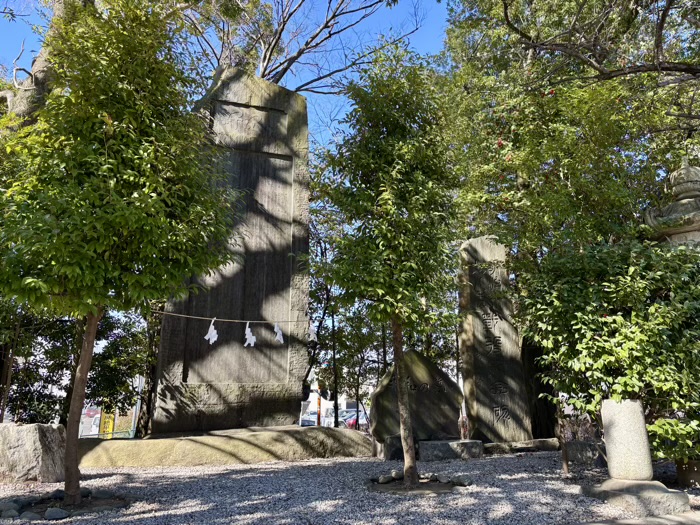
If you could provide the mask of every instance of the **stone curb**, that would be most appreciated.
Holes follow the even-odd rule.
[[[680,514],[660,516],[639,518],[590,522],[586,522],[585,525],[700,525],[700,511],[693,511]]]

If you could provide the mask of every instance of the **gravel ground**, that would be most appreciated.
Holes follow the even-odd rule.
[[[578,484],[598,482],[606,477],[603,470],[584,470],[574,467],[572,475],[565,479],[560,472],[560,454],[551,452],[485,458],[480,460],[419,463],[420,473],[468,474],[475,484],[446,494],[401,496],[367,491],[365,484],[371,478],[400,467],[400,462],[386,462],[371,458],[322,459],[291,463],[281,462],[220,467],[141,469],[83,469],[83,487],[108,489],[136,499],[129,508],[102,514],[92,514],[59,522],[93,525],[129,523],[134,525],[239,524],[436,524],[565,525],[605,519],[631,517],[620,509],[578,494]],[[34,484],[0,484],[0,498],[40,494],[61,487],[61,484]],[[700,489],[691,493],[693,510],[700,510]]]

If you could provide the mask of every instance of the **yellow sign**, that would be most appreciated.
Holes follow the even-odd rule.
[[[107,414],[104,412],[102,412],[100,420],[100,425],[99,432],[103,438],[110,439],[112,438],[112,434],[114,430],[115,416],[114,414]]]

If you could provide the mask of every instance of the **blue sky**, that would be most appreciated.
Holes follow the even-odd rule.
[[[23,68],[30,69],[32,56],[40,50],[40,42],[38,36],[32,32],[32,24],[43,25],[43,21],[31,8],[25,7],[20,12],[29,16],[19,18],[12,23],[0,17],[0,63],[10,68],[21,48],[21,42],[25,40],[25,51],[19,64]],[[437,53],[441,50],[444,38],[447,14],[446,0],[439,3],[435,0],[417,0],[417,9],[425,18],[420,29],[410,37],[411,47],[421,54]],[[327,143],[331,133],[329,127],[331,120],[342,114],[347,107],[343,100],[336,97],[323,96],[319,97],[309,96],[309,114],[311,134],[319,141]],[[396,7],[383,9],[365,22],[364,30],[373,35],[385,34],[398,29],[408,23],[414,8],[412,0],[401,0]],[[28,4],[32,2],[15,2]]]

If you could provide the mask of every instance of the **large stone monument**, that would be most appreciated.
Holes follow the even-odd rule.
[[[225,159],[230,186],[245,193],[242,216],[236,232],[242,240],[234,247],[240,260],[198,280],[207,290],[179,302],[169,302],[165,311],[192,317],[164,316],[157,372],[157,391],[151,425],[151,433],[165,433],[290,424],[298,417],[304,373],[307,362],[306,343],[307,333],[308,273],[302,259],[308,252],[308,139],[306,102],[302,96],[233,68],[222,71],[217,81],[199,106],[211,115],[212,134],[217,144],[226,149]],[[218,335],[213,345],[204,338],[214,317],[219,319],[252,321],[251,325],[237,322],[218,322],[214,325]],[[246,327],[256,337],[254,346],[246,345]],[[275,323],[282,329],[283,344],[276,339]]]
[[[491,442],[505,442],[526,441],[532,439],[532,425],[518,333],[512,321],[512,304],[504,292],[508,282],[508,277],[505,267],[505,247],[499,244],[491,237],[481,237],[464,242],[460,251],[462,269],[460,289],[460,309],[463,319],[459,337],[460,358],[471,438]]]

